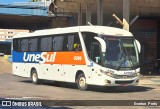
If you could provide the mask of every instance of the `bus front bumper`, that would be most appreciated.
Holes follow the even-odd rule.
[[[139,77],[137,77],[130,79],[119,79],[111,78],[112,77],[105,79],[104,82],[105,86],[124,86],[137,85],[139,84]]]

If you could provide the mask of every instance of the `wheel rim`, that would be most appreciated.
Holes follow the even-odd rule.
[[[86,86],[86,82],[85,77],[81,77],[79,80],[79,83],[80,87],[84,88]]]
[[[37,80],[37,74],[35,73],[33,73],[32,78],[33,82],[36,82]]]

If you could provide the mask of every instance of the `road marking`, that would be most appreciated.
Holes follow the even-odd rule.
[[[32,99],[39,99],[43,97],[22,97],[20,98],[4,98],[6,99],[10,99],[19,100]]]
[[[21,97],[24,99],[39,99],[43,97],[41,97]]]

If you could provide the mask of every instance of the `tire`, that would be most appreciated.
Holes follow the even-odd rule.
[[[88,89],[88,85],[86,84],[86,80],[85,75],[81,73],[80,75],[79,73],[77,80],[76,81],[78,89],[80,89],[80,90],[84,91]]]
[[[31,75],[31,77],[32,83],[36,84],[40,84],[39,83],[38,75],[36,70],[32,70]]]

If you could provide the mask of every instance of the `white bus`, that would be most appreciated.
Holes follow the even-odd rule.
[[[140,71],[139,62],[139,58],[140,44],[136,41],[131,33],[127,31],[117,28],[101,26],[78,26],[72,27],[41,30],[36,31],[32,33],[28,33],[23,35],[18,35],[13,38],[13,48],[12,52],[13,62],[13,75],[31,78],[32,82],[36,84],[41,80],[50,80],[64,82],[77,83],[78,88],[81,90],[86,90],[88,87],[88,85],[109,86],[132,85],[137,85],[139,82],[139,75]]]

